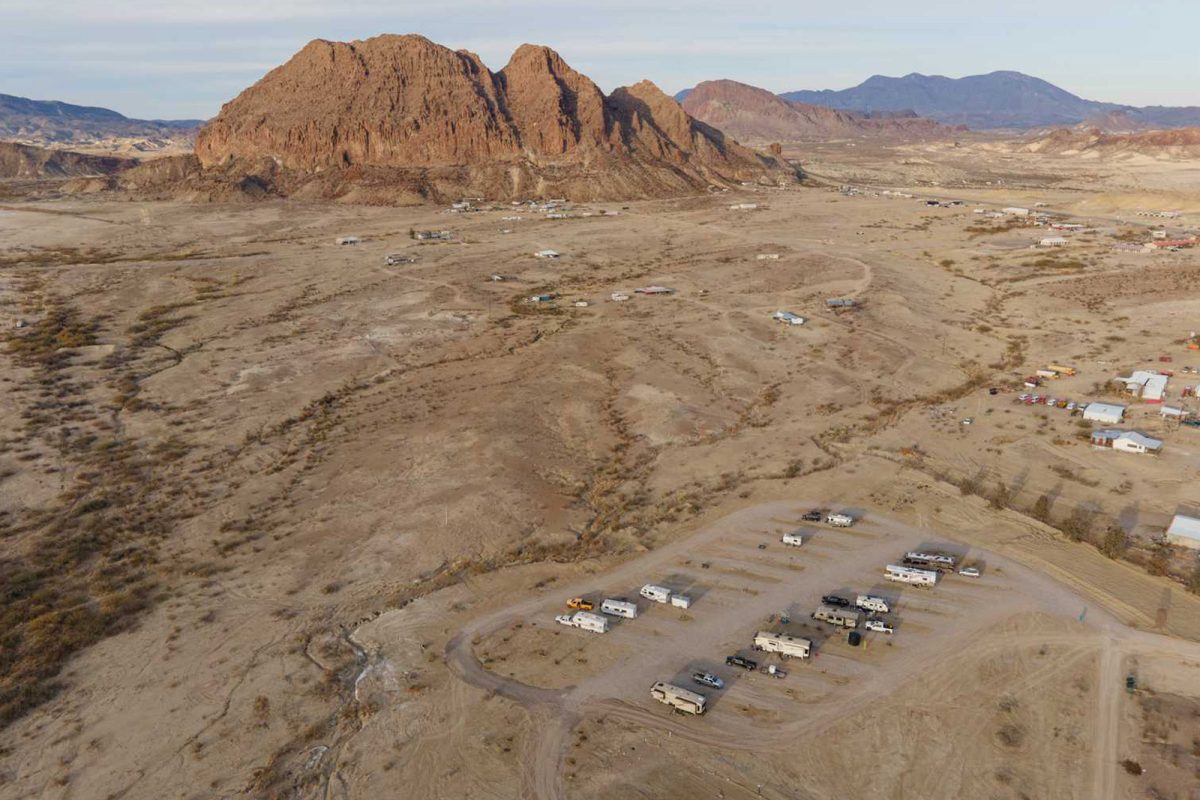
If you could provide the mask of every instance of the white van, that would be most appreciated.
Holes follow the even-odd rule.
[[[802,535],[798,532],[783,533],[782,539],[782,543],[786,545],[797,546],[801,546],[803,543]]]
[[[664,604],[669,602],[671,597],[671,591],[664,587],[648,584],[640,588],[640,596],[651,601]]]
[[[613,599],[605,599],[602,603],[600,607],[601,612],[613,616],[617,616],[632,619],[637,617],[638,611],[636,604],[624,601]]]

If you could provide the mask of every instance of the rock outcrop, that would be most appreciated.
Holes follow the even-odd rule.
[[[112,175],[135,166],[137,161],[116,157],[91,155],[62,150],[55,150],[10,142],[0,142],[0,179],[46,179]]]
[[[1138,155],[1168,160],[1172,159],[1189,160],[1200,158],[1200,128],[1193,127],[1130,133],[1107,133],[1097,128],[1081,129],[1060,129],[1035,139],[1022,147],[1022,151],[1048,154],[1105,156]]]
[[[721,130],[743,142],[801,141],[870,136],[912,139],[917,138],[942,138],[953,135],[956,130],[910,113],[861,114],[786,100],[766,90],[730,80],[701,82],[689,92],[683,102],[683,109],[697,119]]]
[[[257,176],[279,194],[387,202],[475,195],[495,197],[567,196],[576,199],[618,199],[681,194],[735,181],[793,179],[796,171],[780,158],[759,154],[726,140],[719,132],[690,118],[675,102],[647,81],[607,95],[547,47],[523,45],[499,73],[491,73],[473,53],[449,50],[422,37],[385,35],[351,43],[316,40],[226,105],[198,136],[195,153],[206,175]]]

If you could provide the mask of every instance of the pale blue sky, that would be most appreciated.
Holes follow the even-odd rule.
[[[384,33],[420,33],[449,47],[475,50],[494,71],[502,67],[515,47],[525,41],[549,45],[607,90],[648,77],[669,93],[705,79],[727,77],[775,90],[845,88],[876,74],[936,73],[955,77],[1007,68],[1042,77],[1088,99],[1134,104],[1200,105],[1200,1],[1164,0],[1139,4],[1106,0],[937,0],[765,1],[742,5],[734,0],[493,0],[392,0],[0,0],[0,93],[110,107],[131,116],[163,118],[210,117],[227,100],[314,38],[349,40]]]

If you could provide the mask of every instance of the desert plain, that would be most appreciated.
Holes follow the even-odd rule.
[[[1171,364],[1173,405],[1200,355],[1184,346],[1200,311],[1200,268],[1195,251],[1138,253],[1153,228],[1200,226],[1195,162],[1020,153],[998,141],[901,145],[831,143],[784,152],[806,166],[805,180],[673,199],[567,205],[560,219],[526,205],[477,201],[467,214],[432,205],[388,208],[283,199],[233,204],[140,201],[82,194],[6,200],[0,211],[0,308],[7,344],[0,367],[0,518],[9,613],[41,621],[6,643],[0,798],[107,798],[1067,798],[1200,798],[1200,597],[1187,591],[1196,554],[1155,543],[1175,512],[1199,501],[1200,433],[1112,390],[1115,375]],[[1092,447],[1089,422],[1065,409],[1017,402],[1024,376],[1051,362],[1079,369],[1044,389],[1063,399],[1129,403],[1127,425],[1164,441],[1157,457]],[[568,597],[633,597],[648,582],[690,594],[690,609],[650,606],[601,637],[554,623]],[[895,602],[895,634],[867,634],[865,647],[807,619],[823,593],[882,592]],[[724,664],[787,612],[786,631],[814,639],[817,657],[788,663],[784,680]],[[884,584],[882,566],[921,546],[946,549],[981,567],[979,579],[948,575],[931,591]],[[697,669],[726,679],[703,717],[680,717],[648,697],[656,679],[685,684]],[[1035,249],[1048,230],[974,211],[1033,207],[1085,227],[1064,248]],[[844,530],[800,519],[811,508],[850,511],[858,522]],[[1119,553],[1103,547],[1114,525],[1126,536]],[[781,533],[801,529],[804,547],[783,547]],[[781,309],[807,318],[794,327],[771,319]],[[451,231],[448,242],[415,239],[423,230]],[[1167,223],[1137,212],[1180,209]],[[828,309],[828,298],[856,300],[851,310]]]

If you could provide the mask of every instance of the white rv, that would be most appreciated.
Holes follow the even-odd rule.
[[[706,699],[704,695],[660,681],[652,685],[650,693],[652,698],[672,707],[677,711],[696,715],[703,714],[706,708]]]
[[[862,595],[858,595],[856,599],[855,604],[858,608],[873,612],[882,613],[888,613],[890,609],[888,602],[884,599],[876,596]]]
[[[803,543],[802,535],[797,531],[783,534],[782,539],[783,544],[794,546],[801,546]]]
[[[642,586],[639,592],[640,596],[651,601],[664,604],[669,603],[671,596],[671,591],[667,588],[650,584]]]
[[[582,630],[597,633],[606,633],[608,630],[608,620],[603,616],[594,613],[583,611],[578,611],[572,617],[572,625]]]
[[[773,633],[765,631],[758,631],[754,639],[754,649],[759,651],[780,653],[784,658],[808,658],[811,653],[812,644],[810,640],[781,633]]]
[[[610,599],[605,599],[602,603],[600,609],[602,613],[613,616],[617,616],[632,619],[637,617],[638,611],[636,604],[625,601]]]
[[[827,524],[836,527],[848,527],[852,526],[854,522],[854,518],[846,514],[834,513],[827,515],[825,520]]]
[[[886,580],[922,587],[932,587],[936,585],[938,572],[899,565],[886,565],[884,576]]]
[[[812,617],[817,620],[826,622],[838,626],[850,628],[857,628],[859,621],[859,613],[853,610],[838,608],[826,605],[818,606]]]

